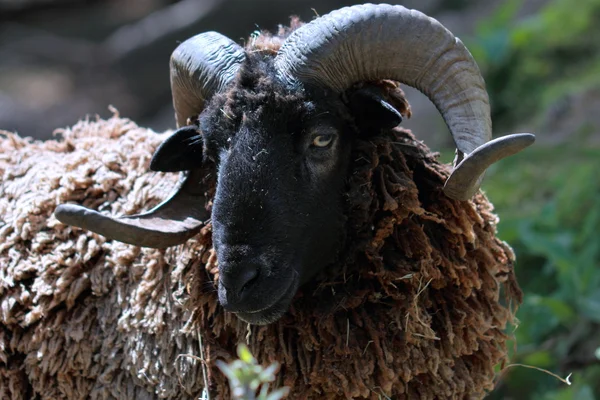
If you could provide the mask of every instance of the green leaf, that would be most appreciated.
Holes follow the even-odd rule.
[[[565,302],[558,298],[546,297],[539,297],[538,301],[540,305],[548,307],[553,314],[553,315],[557,317],[560,322],[565,325],[569,324],[576,318],[576,314],[572,307],[571,307]]]
[[[237,348],[237,352],[238,356],[244,363],[250,364],[254,364],[257,362],[256,361],[249,350],[245,344],[241,343],[239,343]]]
[[[216,363],[217,366],[226,377],[230,380],[235,379],[237,380],[236,372],[227,364],[223,361],[221,360],[217,360]]]
[[[550,352],[546,351],[539,351],[528,355],[524,357],[522,363],[528,365],[534,366],[540,368],[546,368],[554,365],[555,361]]]
[[[260,372],[259,379],[263,382],[271,382],[275,380],[275,373],[279,367],[279,363],[274,363]]]
[[[579,304],[581,310],[581,314],[586,317],[595,322],[600,323],[600,288],[587,297],[580,299]]]

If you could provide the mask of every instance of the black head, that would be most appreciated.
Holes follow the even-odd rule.
[[[155,154],[152,165],[162,170],[171,170],[201,162],[197,147],[203,144],[203,157],[211,159],[217,166],[217,186],[212,210],[213,242],[217,255],[220,274],[218,292],[221,304],[247,322],[258,324],[270,323],[285,313],[299,286],[324,268],[335,262],[344,239],[346,215],[343,198],[351,151],[355,139],[360,135],[377,134],[381,128],[389,128],[401,122],[401,114],[385,100],[383,88],[367,85],[341,96],[324,89],[285,85],[278,80],[270,57],[257,54],[247,58],[231,88],[224,93],[215,96],[200,115],[196,132],[190,127],[181,128]]]

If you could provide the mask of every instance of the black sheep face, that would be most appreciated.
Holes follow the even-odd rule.
[[[214,97],[199,118],[199,129],[203,145],[203,157],[212,159],[217,166],[217,186],[212,210],[213,240],[219,266],[218,298],[223,307],[249,323],[266,324],[275,321],[286,312],[299,286],[335,260],[343,242],[345,223],[343,196],[352,145],[358,133],[357,122],[371,129],[373,124],[366,117],[356,121],[351,118],[349,109],[339,97],[322,91],[318,93],[304,88],[286,88],[278,81],[270,58],[250,57],[242,67],[232,88]],[[179,154],[189,154],[181,165],[189,167],[199,160],[193,149]],[[358,101],[355,95],[353,110],[362,105],[361,116],[372,102]],[[395,120],[397,112],[386,112]]]

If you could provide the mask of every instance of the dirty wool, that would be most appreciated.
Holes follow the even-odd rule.
[[[0,399],[199,399],[207,381],[212,398],[229,399],[228,383],[215,366],[216,359],[233,360],[237,343],[245,342],[261,363],[280,362],[277,385],[289,385],[292,399],[392,398],[397,399],[481,399],[494,386],[494,367],[507,361],[507,327],[522,296],[513,272],[514,253],[496,235],[497,219],[487,198],[481,193],[468,202],[451,201],[441,191],[450,169],[408,131],[398,129],[356,144],[345,201],[348,212],[346,246],[341,260],[300,289],[288,313],[278,322],[262,327],[247,325],[219,307],[215,289],[219,266],[212,250],[210,223],[184,245],[161,250],[130,246],[56,221],[52,212],[58,203],[72,202],[116,215],[139,213],[156,205],[168,195],[178,180],[176,175],[148,172],[151,155],[168,134],[154,133],[116,115],[108,120],[83,121],[71,128],[58,131],[56,141],[34,142],[4,131],[0,138]],[[205,187],[210,196],[214,188],[214,181]]]

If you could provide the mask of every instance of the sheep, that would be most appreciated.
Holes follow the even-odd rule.
[[[530,145],[533,136],[522,134],[490,141],[489,108],[479,73],[465,47],[437,22],[400,6],[366,5],[342,9],[273,37],[264,34],[250,41],[246,50],[216,33],[202,34],[181,45],[172,56],[172,84],[178,131],[158,136],[116,116],[109,121],[83,122],[62,132],[63,140],[33,144],[8,133],[2,143],[0,209],[1,318],[0,343],[0,392],[4,398],[198,398],[204,389],[227,399],[228,387],[213,365],[216,358],[231,359],[236,343],[245,340],[260,362],[281,362],[280,385],[290,385],[292,398],[479,398],[493,388],[494,366],[506,360],[506,327],[522,297],[512,267],[515,258],[510,248],[495,236],[496,216],[478,185],[488,164]],[[327,65],[327,56],[341,56],[326,43],[353,43],[362,51],[390,48],[390,34],[379,38],[386,46],[368,46],[360,40],[370,37],[367,26],[379,26],[382,18],[396,26],[408,52],[412,31],[426,44],[426,26],[434,30],[424,72],[434,71],[437,59],[451,72],[445,81],[460,101],[420,84],[429,76],[403,77],[390,65],[383,76],[349,76],[350,83],[312,81],[347,64]],[[395,81],[413,84],[432,97],[453,132],[458,149],[452,170],[408,131],[395,127],[411,109]],[[319,40],[315,34],[330,24],[343,36],[360,30],[362,39]],[[178,188],[169,200],[156,205],[175,183]],[[295,169],[297,152],[311,159]],[[185,171],[177,184],[167,172]],[[131,216],[115,219],[94,210]],[[435,47],[444,45],[443,57],[435,58]],[[452,78],[466,73],[464,87]],[[383,60],[383,54],[370,54],[366,58]],[[297,52],[306,48],[315,60]],[[146,214],[130,215],[155,206]],[[90,230],[72,228],[58,220]]]
[[[266,51],[244,50],[231,40],[213,31],[198,35],[178,46],[171,59],[171,83],[177,123],[180,127],[155,153],[149,168],[164,172],[189,171],[179,191],[161,206],[143,216],[116,219],[73,205],[63,205],[55,213],[62,222],[93,230],[111,238],[142,246],[166,247],[184,242],[210,218],[219,267],[218,293],[220,305],[248,323],[267,324],[278,320],[288,309],[300,285],[310,280],[316,273],[339,260],[344,243],[348,210],[344,206],[343,197],[352,148],[357,139],[375,136],[400,124],[403,111],[393,104],[404,96],[376,81],[391,78],[419,88],[438,106],[458,146],[455,166],[443,189],[446,195],[457,200],[467,200],[477,192],[485,169],[493,162],[523,149],[534,141],[531,134],[510,135],[491,141],[489,106],[483,80],[472,57],[462,43],[436,21],[420,13],[397,6],[367,4],[337,10],[293,31],[274,55],[272,46]],[[205,197],[198,185],[204,163],[216,164],[218,183],[210,214],[204,207]]]

